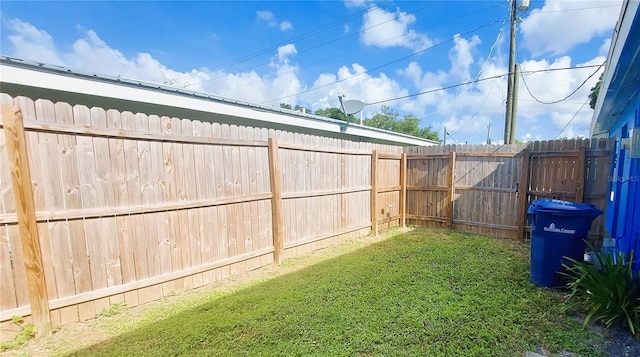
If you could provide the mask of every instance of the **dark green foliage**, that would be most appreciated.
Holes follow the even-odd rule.
[[[640,337],[640,273],[634,277],[630,258],[634,254],[626,255],[622,253],[616,257],[597,251],[596,256],[597,265],[586,262],[580,262],[567,258],[572,264],[562,264],[567,270],[564,274],[568,279],[566,284],[570,291],[569,296],[563,307],[563,311],[576,308],[581,309],[586,312],[585,325],[592,319],[603,323],[608,327],[615,323],[621,322],[627,325],[632,334]]]
[[[349,122],[359,122],[359,120],[352,116],[348,116],[344,114],[340,108],[332,107],[333,108],[319,109],[314,112],[315,115],[323,116],[329,118],[346,121]]]
[[[414,136],[428,139],[436,141],[440,140],[437,132],[433,131],[430,126],[428,127],[420,128],[420,119],[412,114],[406,114],[403,118],[399,118],[399,114],[386,106],[382,106],[380,113],[375,114],[372,118],[368,118],[363,121],[364,125],[383,129]]]
[[[440,141],[438,133],[429,126],[420,129],[420,119],[412,114],[408,114],[401,118],[398,113],[386,106],[382,106],[381,112],[374,115],[370,118],[363,119],[363,125],[423,138],[436,141]],[[359,119],[352,115],[346,116],[340,108],[317,109],[314,114],[330,118],[347,121],[353,123],[360,123]]]
[[[589,105],[591,109],[595,109],[595,107],[602,83],[604,72],[600,75],[600,76],[597,83],[596,83],[594,87],[591,88],[591,91],[588,97],[589,99]]]
[[[302,112],[307,113],[311,113],[311,110],[305,107],[303,107],[296,104],[293,108],[290,104],[284,103],[280,103],[280,107],[284,109],[287,109]]]

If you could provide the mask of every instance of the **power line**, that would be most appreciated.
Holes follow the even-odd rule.
[[[554,101],[547,102],[543,101],[542,101],[532,94],[532,93],[524,77],[525,76],[521,74],[520,78],[521,77],[527,91],[532,98],[537,102],[543,104],[555,104],[563,101],[567,99],[573,95],[581,88],[585,85],[587,81],[593,77],[600,69],[600,68],[606,64],[606,61],[601,64],[598,67],[592,74],[588,77],[574,90],[565,97],[561,99]]]
[[[476,80],[452,85],[435,89],[402,96],[371,103],[368,103],[368,105],[374,105],[407,98],[413,97],[421,95],[454,88],[466,85],[468,85],[484,81],[503,77],[508,75],[508,73],[483,78]],[[571,70],[598,67],[602,65],[588,65],[586,66],[569,67],[550,69],[544,69],[532,71],[527,71],[524,73],[535,73],[555,71],[562,70]]]
[[[393,2],[387,1],[382,3],[372,5],[356,13],[341,20],[335,21],[329,24],[307,32],[298,36],[294,37],[253,53],[203,71],[196,72],[176,79],[172,79],[173,82],[180,82],[190,78],[213,72],[257,57],[268,53],[287,43],[292,43],[303,39],[331,28],[345,23],[354,18],[358,17],[374,8],[382,8],[380,7]],[[411,10],[411,13],[407,12],[394,18],[371,26],[345,36],[340,37],[306,49],[298,53],[299,54],[313,50],[343,39],[349,37],[353,36],[370,29],[380,26],[384,24],[419,12],[444,2],[444,0],[432,3],[426,6]],[[239,72],[250,70],[269,64],[271,61],[240,70]],[[202,83],[225,77],[223,75],[210,79],[198,81],[195,83]]]
[[[477,74],[472,80],[477,80],[480,75],[484,70],[490,59],[494,49],[498,42],[504,30],[504,27],[501,27],[495,40],[483,65],[480,70]],[[484,106],[492,91],[495,86],[495,80],[489,90],[482,103],[474,113],[467,121],[469,121],[476,117],[479,112]],[[453,101],[451,101],[448,105],[452,104],[471,88],[471,86],[467,86]],[[421,117],[425,117],[439,112],[441,110],[436,110],[436,111],[423,116]],[[452,135],[456,134],[460,131],[462,127],[462,122],[460,126]],[[506,13],[505,21],[509,16],[509,12]]]
[[[422,11],[430,7],[435,6],[435,4],[429,6],[421,7],[417,9],[412,9],[410,13],[406,13],[398,17],[360,30],[328,41],[299,51],[296,55],[300,55],[339,41],[359,34],[365,31],[388,22],[397,20],[402,17]],[[434,23],[427,26],[416,29],[417,30],[424,30],[435,27],[440,24],[448,23],[454,20],[473,15],[486,10],[497,6],[498,5],[493,5],[475,11],[448,19],[446,19],[438,23]],[[359,48],[358,50],[345,52],[338,55],[334,54],[329,58],[322,59],[308,65],[284,72],[281,74],[293,73],[301,69],[310,67],[324,63],[330,59],[334,59],[353,53],[361,51]],[[244,68],[235,72],[242,72],[247,71],[268,65],[272,63],[272,61],[268,61],[260,64]],[[190,85],[198,84],[212,81],[223,78],[229,74],[226,73],[216,77],[203,80],[198,80]],[[214,70],[206,70],[189,75],[185,78],[192,76],[196,76],[212,72]],[[398,38],[406,36],[406,34],[404,34],[375,44],[378,44]],[[245,84],[243,87],[249,86],[260,81],[256,81]],[[174,79],[170,81],[174,83],[181,80]],[[437,5],[445,1],[436,2]],[[352,15],[349,19],[353,17]]]
[[[554,138],[553,140],[557,139],[560,135],[569,125],[577,116],[584,107],[589,101],[589,98],[587,98],[587,99],[582,105],[579,109],[567,123],[562,129]]]
[[[491,58],[493,52],[504,30],[504,27],[501,27],[495,40],[493,44],[490,49],[489,53],[485,61],[473,80],[477,80],[480,75],[484,70],[486,66]],[[465,90],[460,93],[451,101],[446,104],[450,105],[454,103],[466,93],[471,87],[466,87]],[[435,111],[424,115],[419,118],[421,118],[429,116],[440,112],[440,109]],[[495,84],[495,81],[482,104],[483,106]],[[509,15],[508,11],[504,21],[506,22]],[[482,106],[477,110],[479,111]],[[472,118],[476,116],[474,114]]]
[[[348,34],[307,48],[296,53],[299,55],[320,48],[347,38],[352,37],[361,33],[389,22],[394,21],[411,14],[406,13],[394,18],[359,30]],[[241,69],[234,72],[242,72],[251,70],[271,64],[273,61],[268,61],[260,64]],[[219,76],[195,82],[196,83],[203,83],[212,81],[223,78],[229,74],[226,73]],[[212,72],[218,69],[223,69],[224,67],[217,66],[219,67],[192,74],[191,76],[195,76]],[[438,2],[438,3],[412,10],[412,14],[414,14],[442,2]],[[317,64],[326,62],[326,59],[325,59],[301,68],[305,68],[310,67]],[[281,42],[278,46],[287,42],[292,42],[296,39],[300,40],[303,38],[299,36],[289,41]],[[277,47],[273,46],[268,49],[261,51],[262,55]],[[375,44],[378,44],[405,36],[401,35]],[[257,81],[246,84],[245,86],[249,86],[260,81]],[[282,74],[294,72],[300,69],[284,72]],[[364,12],[362,11],[357,14],[349,17],[349,19]],[[345,54],[357,52],[361,50],[346,52]],[[330,58],[332,59],[339,57],[334,55]],[[367,11],[371,9],[374,6],[367,8]],[[469,14],[457,17],[462,17],[470,15]],[[250,58],[258,57],[256,55]],[[236,63],[245,62],[244,61],[242,61]]]
[[[603,8],[616,7],[620,8],[620,5],[605,5],[603,6],[592,7],[586,8],[568,9],[558,10],[546,11],[542,11],[536,12],[541,14],[563,12],[578,11],[587,10]]]
[[[201,71],[178,78],[173,80],[180,82],[198,75],[210,73],[216,70],[225,68],[235,64],[237,64],[270,52],[284,44],[293,42],[297,40],[300,40],[315,34],[344,23],[353,18],[357,17],[375,7],[379,7],[380,4],[375,4],[367,8],[359,11],[352,15],[324,26],[312,30],[302,34],[278,43],[269,47],[263,49],[230,61],[220,65],[210,68],[205,71]],[[392,2],[390,1],[385,1],[382,5]]]
[[[598,65],[574,66],[576,67],[565,67],[553,68],[538,70],[525,71],[521,71],[521,74],[532,74],[542,72],[549,72],[565,70],[580,69],[589,68],[600,67],[606,63],[605,61],[605,63]]]
[[[340,83],[371,72],[395,63],[405,60],[409,58],[425,52],[439,46],[452,41],[456,38],[451,36],[451,38],[443,41],[421,50],[417,51],[405,56],[370,69],[353,75],[349,77],[339,80],[320,86],[312,88],[307,90],[283,97],[275,98],[265,101],[260,104],[265,104],[271,102],[279,101],[285,99],[297,96],[301,94],[308,93],[313,91]],[[492,20],[492,21],[468,31],[459,36],[463,36],[477,31],[483,28],[494,24],[504,22],[500,20]]]

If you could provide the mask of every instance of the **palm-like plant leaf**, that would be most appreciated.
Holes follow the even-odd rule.
[[[621,253],[615,256],[598,251],[595,255],[597,265],[586,262],[581,262],[570,258],[566,258],[568,262],[562,265],[566,270],[562,273],[567,279],[566,285],[571,292],[562,308],[563,311],[576,308],[583,309],[586,313],[584,324],[592,320],[600,321],[608,327],[619,321],[627,325],[632,334],[640,337],[640,274],[634,276],[631,262],[632,252],[628,255]]]

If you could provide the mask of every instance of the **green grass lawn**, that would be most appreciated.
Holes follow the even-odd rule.
[[[528,244],[506,240],[438,230],[417,229],[310,265],[304,269],[227,291],[209,290],[153,308],[134,321],[124,311],[110,318],[110,329],[125,331],[105,342],[75,352],[71,355],[137,356],[463,356],[523,356],[524,352],[542,346],[552,351],[569,351],[582,356],[600,355],[591,345],[599,341],[573,319],[560,312],[561,295],[535,287],[529,281]]]

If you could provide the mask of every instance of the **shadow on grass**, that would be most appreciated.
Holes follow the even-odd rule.
[[[591,337],[580,325],[559,312],[560,297],[554,292],[536,288],[528,282],[528,246],[516,242],[439,230],[415,230],[357,250],[210,300],[179,313],[124,333],[113,339],[75,352],[70,355],[141,356],[294,356],[338,356],[371,355],[431,356],[446,355],[485,356],[521,355],[540,346],[559,351],[565,350],[581,354],[598,355],[589,342]]]

